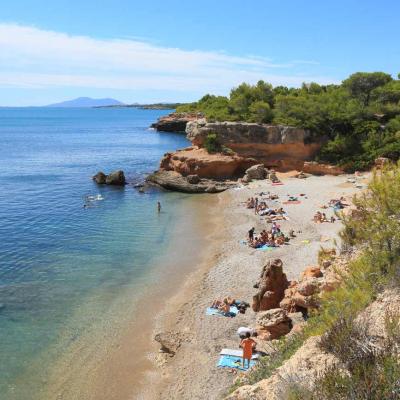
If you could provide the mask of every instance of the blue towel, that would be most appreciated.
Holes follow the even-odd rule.
[[[221,311],[215,308],[212,308],[210,307],[206,309],[206,315],[214,315],[223,316],[232,317],[236,316],[239,312],[238,308],[234,306],[231,306],[230,309],[230,314],[232,315],[227,315],[225,314]]]
[[[244,369],[242,366],[242,358],[240,357],[226,355],[222,355],[219,360],[218,364],[216,365],[219,367],[223,367],[239,369],[239,370],[246,371],[248,370],[247,365],[247,359],[245,362],[246,367]],[[252,367],[256,364],[256,360],[251,360],[250,363],[250,367]]]
[[[259,249],[257,250],[267,251],[271,251],[275,248],[267,245],[264,245],[262,246],[256,249]]]

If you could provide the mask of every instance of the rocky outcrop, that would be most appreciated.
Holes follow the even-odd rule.
[[[271,309],[278,308],[280,303],[284,297],[285,291],[289,284],[287,278],[282,269],[283,264],[280,259],[276,259],[268,262],[263,268],[261,273],[259,282],[254,285],[255,287],[259,289],[257,293],[253,298],[253,302],[252,307],[255,312],[264,311]]]
[[[214,179],[229,179],[235,177],[241,177],[249,167],[257,162],[253,159],[243,158],[235,154],[229,155],[218,153],[209,154],[204,148],[189,147],[182,150],[179,150],[174,153],[166,153],[160,163],[160,170],[171,171],[175,171],[183,176],[196,175],[201,178]]]
[[[220,144],[231,149],[240,156],[248,158],[251,157],[264,164],[265,167],[273,168],[279,171],[286,171],[295,169],[307,172],[309,171],[303,167],[305,161],[311,161],[327,139],[315,136],[310,131],[290,126],[261,124],[238,122],[221,122],[207,123],[204,121],[192,121],[187,124],[186,130],[188,139],[196,146],[202,147],[207,136],[212,133],[216,134]],[[333,168],[331,172],[337,172]]]
[[[186,177],[175,171],[160,170],[146,177],[146,181],[160,186],[166,189],[171,190],[188,193],[216,193],[221,192],[231,187],[235,186],[235,182],[219,182],[207,179],[194,178],[196,175],[190,175]]]
[[[291,319],[286,311],[280,308],[276,308],[261,312],[257,316],[257,333],[259,338],[265,340],[272,340],[277,339],[289,333],[292,327]]]
[[[100,171],[95,175],[91,178],[98,184],[106,184],[106,180],[107,176],[104,172]]]
[[[337,166],[332,165],[323,163],[319,163],[314,161],[310,161],[308,162],[304,162],[302,169],[303,174],[304,173],[308,173],[314,175],[340,175],[345,173],[345,171],[341,168]]]
[[[253,180],[262,180],[267,178],[268,176],[268,171],[264,166],[263,164],[256,164],[258,165],[254,165],[246,170],[245,173],[244,177],[242,179],[243,182],[250,182]]]
[[[158,131],[170,132],[185,133],[187,123],[191,121],[197,120],[203,116],[198,113],[171,113],[171,114],[161,117],[156,122],[151,125],[151,129],[152,128]]]
[[[122,186],[126,184],[126,181],[124,173],[122,170],[117,170],[107,175],[102,172],[99,172],[91,178],[98,184],[105,184],[109,185]]]

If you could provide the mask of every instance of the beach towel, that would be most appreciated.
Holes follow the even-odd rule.
[[[238,357],[242,358],[243,350],[241,349],[235,349],[223,348],[220,353],[220,355],[224,355]],[[256,360],[259,359],[260,355],[257,351],[255,351],[252,356],[252,360]]]
[[[221,311],[217,309],[209,307],[206,310],[206,315],[214,315],[221,316],[232,317],[236,316],[239,312],[238,308],[235,306],[231,306],[230,309],[230,314],[232,315],[227,315],[225,314]]]
[[[274,186],[283,185],[285,185],[281,182],[276,182],[271,184]]]
[[[247,243],[247,241],[245,240],[240,240],[239,243],[242,244],[246,245]]]
[[[310,244],[310,240],[302,240],[302,243],[305,244]]]
[[[275,248],[274,247],[266,245],[264,245],[258,248],[257,249],[257,250],[266,251],[271,251]]]
[[[282,203],[286,205],[289,204],[299,204],[302,202],[297,200],[295,201],[288,200],[290,201],[285,201]]]
[[[217,365],[218,367],[225,368],[232,368],[237,369],[242,371],[246,371],[248,370],[247,365],[247,360],[246,362],[246,366],[244,369],[242,366],[242,356],[222,355],[221,356]],[[250,367],[252,367],[256,364],[256,360],[251,359],[250,363]]]

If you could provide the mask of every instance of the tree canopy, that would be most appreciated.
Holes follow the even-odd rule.
[[[308,129],[316,134],[327,138],[327,143],[322,148],[318,156],[319,160],[340,164],[348,170],[368,168],[376,157],[384,156],[397,160],[400,156],[400,79],[394,79],[391,75],[381,72],[356,72],[338,85],[320,85],[314,82],[302,85],[299,89],[282,86],[275,87],[261,80],[255,85],[244,83],[231,90],[229,97],[222,96],[206,95],[196,102],[177,107],[179,112],[192,111],[202,112],[209,121],[241,121],[290,125]]]

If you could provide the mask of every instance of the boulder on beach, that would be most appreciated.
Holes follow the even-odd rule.
[[[254,286],[260,289],[257,294],[253,297],[253,302],[252,307],[255,312],[278,308],[281,301],[283,300],[285,291],[288,287],[289,283],[286,276],[283,272],[283,264],[280,259],[276,259],[269,262],[263,267],[259,282]]]
[[[250,182],[253,180],[262,180],[266,178],[267,176],[267,171],[264,166],[263,164],[258,164],[252,166],[246,170],[243,179],[244,182]]]
[[[160,170],[146,177],[146,181],[160,186],[166,189],[176,191],[187,193],[216,193],[221,192],[233,186],[233,184],[228,182],[220,182],[207,179],[198,179],[193,176],[182,176],[180,173],[173,171]]]

